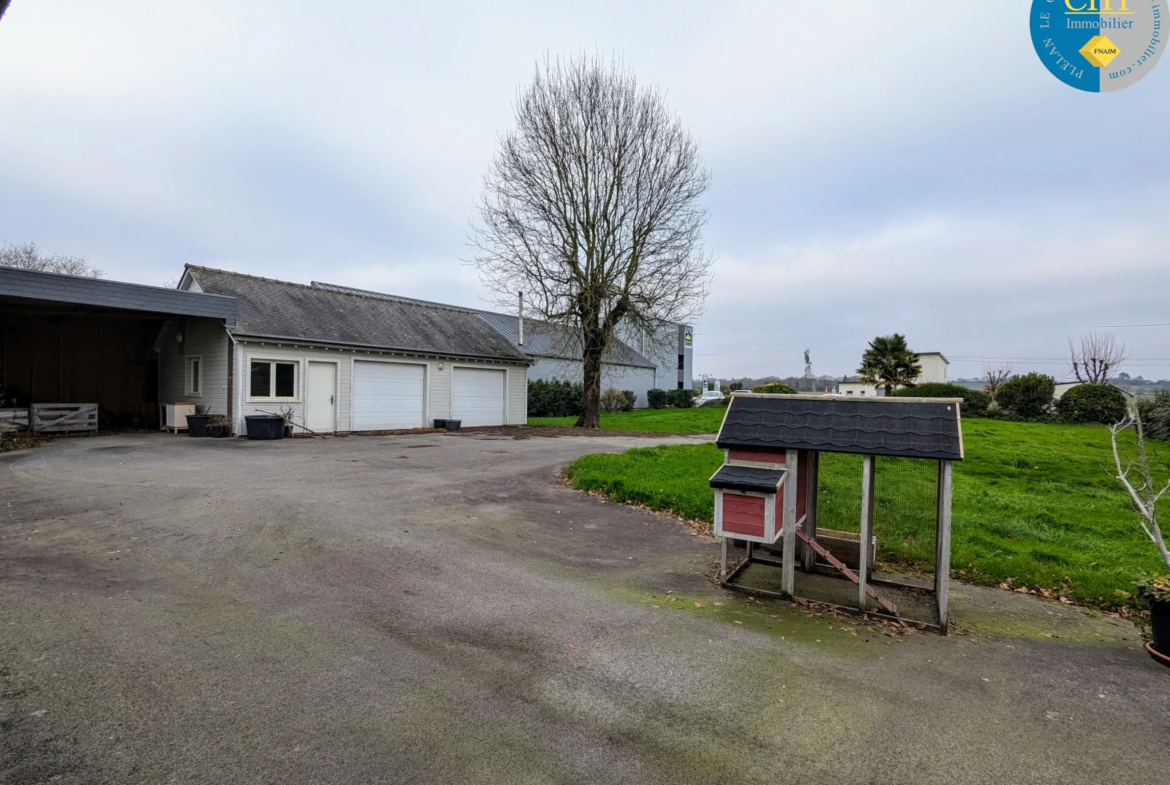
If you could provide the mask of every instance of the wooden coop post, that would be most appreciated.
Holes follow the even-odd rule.
[[[799,460],[799,450],[786,450],[786,464],[787,470],[783,485],[783,510],[782,517],[783,549],[782,574],[782,591],[791,596],[795,596],[795,560],[797,493],[799,478],[798,464]]]
[[[819,451],[808,451],[808,457],[806,469],[807,476],[806,495],[806,513],[803,526],[803,530],[810,540],[815,540],[817,535],[817,512],[819,473]],[[811,547],[804,545],[802,565],[804,572],[812,572],[815,565],[815,553]]]
[[[866,454],[863,458],[862,491],[862,503],[860,521],[859,563],[858,570],[859,606],[862,611],[868,610],[868,593],[867,576],[870,550],[872,539],[875,473],[875,456]]]
[[[938,607],[940,630],[946,635],[948,627],[949,576],[950,568],[952,499],[953,491],[953,465],[951,460],[940,460],[938,476],[938,496],[935,581],[935,589]]]

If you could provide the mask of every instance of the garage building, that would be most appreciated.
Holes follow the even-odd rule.
[[[473,310],[331,290],[190,265],[186,266],[179,290],[231,297],[236,301],[236,322],[232,327],[213,319],[186,318],[168,323],[160,336],[159,400],[165,403],[192,402],[208,413],[228,415],[236,432],[243,432],[243,416],[290,411],[294,422],[315,432],[396,430],[429,426],[436,419],[460,419],[464,426],[523,425],[527,419],[527,371],[530,360]]]

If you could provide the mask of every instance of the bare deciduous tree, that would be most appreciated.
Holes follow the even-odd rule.
[[[1014,365],[1010,363],[995,365],[984,365],[984,390],[994,397],[999,388],[1014,375]]]
[[[16,245],[8,244],[0,248],[0,266],[10,267],[39,272],[49,272],[77,276],[99,278],[104,275],[103,271],[88,264],[86,259],[64,255],[46,255],[41,253],[34,242]]]
[[[1107,383],[1110,374],[1126,362],[1131,356],[1123,343],[1119,343],[1111,333],[1094,331],[1082,335],[1078,341],[1068,338],[1073,373],[1079,382],[1101,384]]]
[[[1168,568],[1170,568],[1170,551],[1160,529],[1156,515],[1157,502],[1170,491],[1170,478],[1161,490],[1155,491],[1145,444],[1144,432],[1139,410],[1135,402],[1131,407],[1129,417],[1110,428],[1113,454],[1117,471],[1117,478],[1127,490],[1141,517],[1142,528],[1158,549]],[[1123,466],[1119,451],[1117,440],[1119,434],[1131,427],[1135,429],[1137,437],[1138,459]],[[1130,472],[1136,469],[1139,473],[1139,486],[1130,480]]]
[[[471,242],[481,279],[501,304],[512,305],[518,291],[526,292],[526,305],[547,321],[565,325],[580,336],[585,394],[578,427],[599,428],[602,363],[620,325],[626,332],[658,335],[664,322],[686,322],[700,313],[710,282],[711,257],[705,253],[701,237],[707,214],[698,202],[712,179],[700,160],[699,145],[670,111],[659,91],[642,87],[621,63],[583,57],[544,62],[531,85],[520,93],[514,110],[516,127],[504,136],[484,181],[484,193],[479,205],[482,221]]]

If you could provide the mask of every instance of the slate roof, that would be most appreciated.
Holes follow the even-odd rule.
[[[237,304],[237,323],[232,332],[237,335],[261,338],[288,339],[350,347],[382,349],[438,356],[463,357],[528,363],[528,358],[472,311],[415,301],[381,298],[330,290],[187,264],[187,269],[205,293],[235,296]]]
[[[882,455],[896,457],[955,460],[963,459],[959,404],[957,400],[889,398],[859,399],[824,396],[747,395],[734,394],[717,440],[719,448],[742,447],[782,449],[806,449],[827,452]]]
[[[229,326],[236,321],[236,301],[230,297],[84,277],[25,270],[0,266],[0,295],[38,301],[58,302],[171,315],[196,316],[223,319]]]
[[[712,488],[769,493],[776,493],[786,471],[782,469],[769,469],[724,465],[711,478],[709,482]]]
[[[477,313],[490,325],[512,343],[513,347],[533,357],[548,357],[560,359],[580,360],[582,356],[579,337],[569,327],[526,317],[524,321],[524,344],[519,344],[519,318],[514,315],[476,309],[465,308],[322,282],[312,281],[312,287],[330,291],[345,292],[380,298],[398,302],[413,303]],[[655,369],[657,365],[621,341],[615,341],[610,348],[610,353],[605,362],[611,364]]]

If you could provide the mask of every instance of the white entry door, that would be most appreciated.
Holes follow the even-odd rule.
[[[354,404],[352,429],[356,431],[365,430],[397,430],[423,427],[426,414],[425,407],[425,365],[417,364],[355,361],[353,374]]]
[[[461,420],[462,426],[481,426],[502,425],[506,423],[505,408],[505,384],[506,372],[502,370],[455,367],[453,373],[452,418]]]
[[[335,431],[336,424],[337,364],[329,362],[310,362],[308,365],[306,427],[310,430],[319,433]]]

